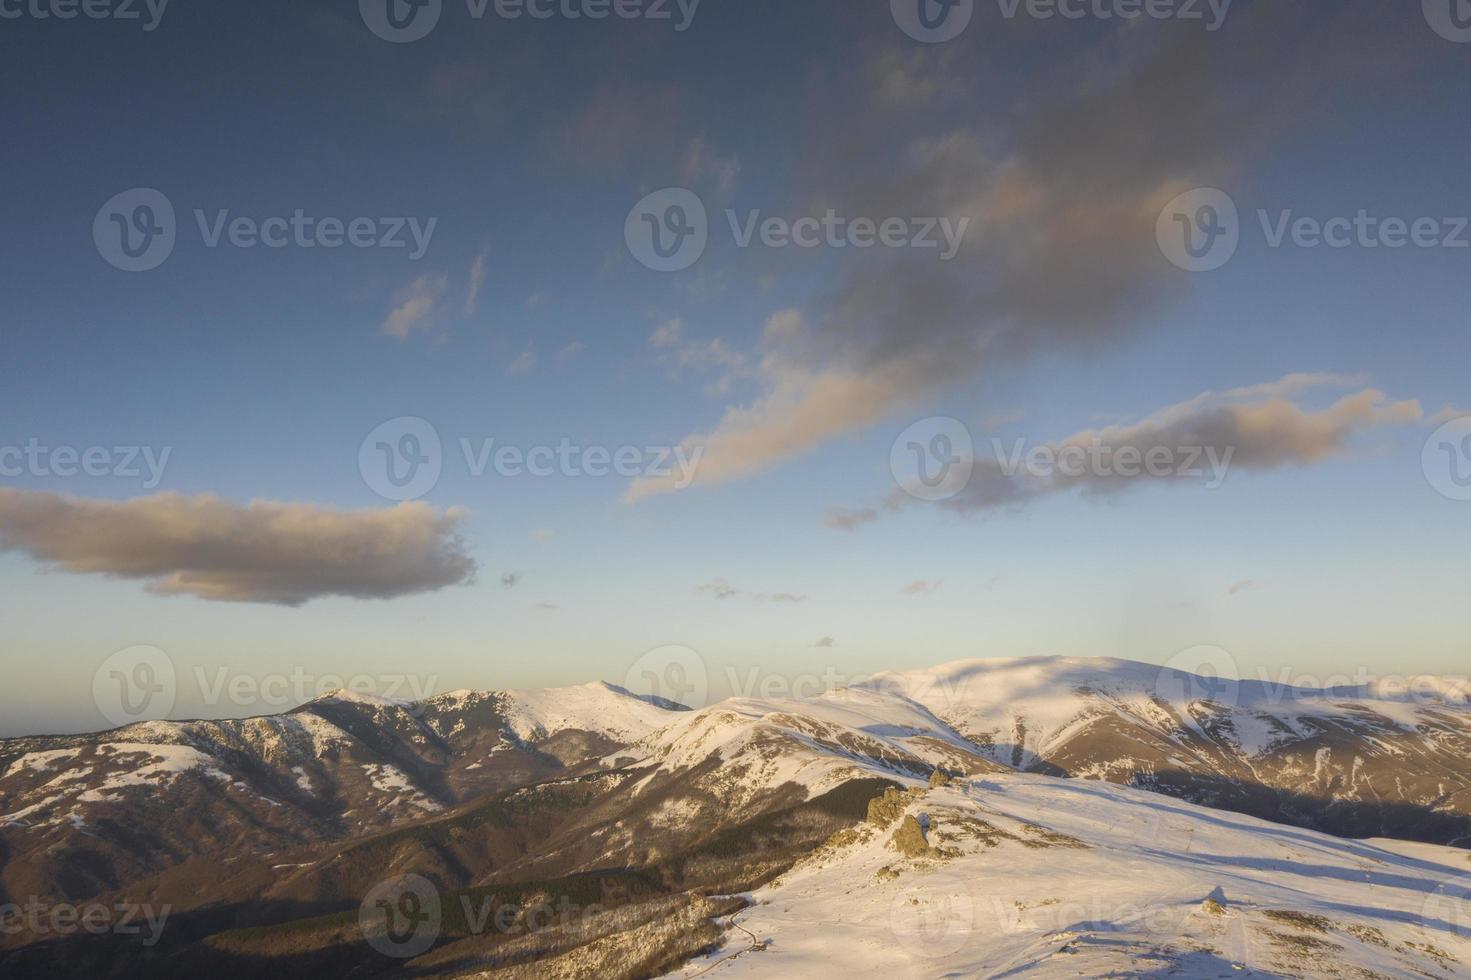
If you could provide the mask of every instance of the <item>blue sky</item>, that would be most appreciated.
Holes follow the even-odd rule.
[[[164,649],[179,673],[421,675],[441,690],[624,680],[643,652],[674,643],[698,650],[719,690],[728,669],[851,674],[973,657],[1059,654],[1163,661],[1201,643],[1226,647],[1242,670],[1454,672],[1467,653],[1460,621],[1470,505],[1436,493],[1421,464],[1426,438],[1466,407],[1471,248],[1269,248],[1255,213],[1453,219],[1471,212],[1465,173],[1470,46],[1437,36],[1416,8],[1354,2],[1320,13],[1238,1],[1219,32],[1190,23],[1008,20],[984,3],[963,35],[933,46],[906,37],[884,3],[704,1],[686,32],[662,22],[474,21],[451,1],[434,33],[410,45],[380,41],[349,2],[224,6],[174,0],[154,32],[121,22],[0,21],[0,79],[7,96],[0,247],[6,290],[0,445],[171,447],[163,481],[24,473],[0,478],[0,573],[7,685],[0,734],[98,727],[92,676],[113,652],[144,644]],[[1191,434],[1229,422],[1241,461],[1221,488],[1154,480],[1022,494],[1003,507],[973,491],[945,503],[897,503],[889,453],[900,431],[931,416],[961,419],[986,453],[992,434],[1042,445],[1111,424],[1128,428],[1204,393],[1271,384],[1300,372],[1318,378],[1190,417]],[[537,445],[704,447],[699,480],[685,491],[643,494],[622,477],[473,477],[459,453],[460,438]],[[797,217],[832,207],[852,216],[969,217],[965,251],[949,264],[918,250],[737,249],[723,211]],[[194,212],[437,220],[426,255],[414,262],[400,249],[205,248]],[[432,538],[408,559],[360,516],[392,509],[359,472],[359,445],[379,424],[406,415],[431,421],[445,443],[444,474],[400,530]],[[1152,231],[1165,201],[1198,186],[1225,189],[1241,210],[1241,246],[1224,268],[1194,276],[1169,264]],[[624,244],[624,219],[645,194],[675,185],[698,193],[711,213],[711,245],[691,269],[662,274],[642,267]],[[98,255],[92,221],[109,197],[140,186],[163,192],[178,212],[178,246],[154,271],[120,272]],[[206,545],[178,528],[176,511],[208,493],[234,514],[253,501],[301,504],[300,518]],[[183,683],[175,714],[251,714],[253,704],[207,704]],[[372,574],[328,559],[374,538]],[[398,337],[384,327],[418,297],[430,307]],[[271,600],[260,569],[291,581],[292,605]],[[1368,414],[1334,413],[1341,398],[1378,391]],[[153,520],[110,508],[161,493]],[[832,513],[869,508],[873,519],[840,531]],[[445,586],[446,555],[478,569]],[[158,595],[174,570],[203,578]]]

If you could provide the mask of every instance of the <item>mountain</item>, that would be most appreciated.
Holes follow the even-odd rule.
[[[342,976],[639,977],[680,970],[685,962],[788,976],[830,921],[843,942],[829,958],[903,976],[934,976],[929,959],[894,962],[867,947],[895,943],[874,918],[900,885],[923,886],[903,911],[942,901],[955,881],[1027,885],[1013,901],[1034,911],[1088,895],[1112,896],[1065,947],[1045,937],[1078,923],[1055,923],[1039,937],[987,922],[940,965],[963,976],[996,968],[1040,976],[1067,962],[1075,974],[1155,963],[1195,976],[1243,965],[1231,937],[1243,933],[1263,975],[1313,975],[1276,946],[1367,976],[1460,976],[1460,928],[1471,921],[1471,908],[1447,893],[1445,914],[1425,920],[1410,913],[1467,864],[1468,823],[1471,711],[1449,682],[1416,697],[1385,689],[1317,691],[1221,681],[1132,662],[1065,660],[977,661],[878,676],[864,684],[798,700],[732,699],[695,712],[602,684],[537,692],[457,693],[414,704],[337,693],[282,716],[227,722],[148,723],[97,735],[0,741],[0,905],[25,898],[168,909],[172,918],[152,945],[112,934],[63,937],[0,928],[0,971],[7,976],[293,977]],[[1171,909],[1206,908],[1210,919],[1142,928],[1125,898],[1168,882]],[[393,946],[369,924],[398,908],[439,911],[423,948]],[[1325,832],[1419,843],[1349,843]]]
[[[0,880],[6,893],[70,900],[108,890],[195,858],[271,852],[282,848],[358,836],[444,811],[461,803],[563,774],[678,717],[683,712],[603,683],[559,690],[449,694],[414,704],[346,692],[332,693],[288,714],[235,721],[147,722],[96,735],[0,740],[0,844],[6,857]]]
[[[1457,977],[1471,975],[1471,936],[1465,851],[1382,840],[1352,841],[1163,799],[1157,795],[1103,783],[1014,774],[960,781],[947,788],[916,790],[885,826],[868,824],[819,851],[749,897],[749,907],[727,918],[723,942],[668,976],[722,980],[775,977],[928,979],[944,977],[1064,978],[1116,976],[1239,977]],[[907,817],[926,827],[911,855],[895,847],[896,830]]]
[[[1017,769],[1134,785],[1208,805],[1352,837],[1384,836],[1458,845],[1471,844],[1471,711],[1464,689],[1441,679],[1425,678],[1410,692],[1361,687],[1321,690],[1257,681],[1225,681],[1128,661],[1046,658],[963,662],[923,671],[878,675],[866,685],[922,704],[991,759]]]

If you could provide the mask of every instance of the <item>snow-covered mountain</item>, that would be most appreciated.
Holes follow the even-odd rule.
[[[503,977],[650,976],[718,945],[702,966],[795,977],[819,956],[862,976],[1084,975],[1149,966],[1187,976],[1254,970],[1263,975],[1361,975],[1462,976],[1464,904],[1447,892],[1444,917],[1422,920],[1411,907],[1471,865],[1445,845],[1471,842],[1471,710],[1450,683],[1417,698],[1392,690],[1315,691],[1231,683],[1124,661],[981,660],[877,677],[863,685],[796,700],[732,699],[695,712],[603,684],[536,692],[459,692],[412,704],[338,693],[284,715],[233,722],[148,723],[98,735],[0,742],[0,895],[124,902],[140,893],[168,902],[191,926],[147,953],[114,943],[54,945],[0,934],[0,970],[42,976],[59,961],[97,976],[129,976],[146,961],[150,976],[315,976],[480,975]],[[448,902],[566,900],[597,911],[528,936],[477,930],[460,914],[412,964],[387,961],[341,918],[390,875],[417,875]],[[987,919],[939,963],[864,950],[893,943],[874,916],[934,907],[958,879],[991,916],[998,885],[1019,918]],[[876,810],[907,831],[904,856],[867,819]],[[1068,924],[1046,916],[1075,911],[1064,903],[1095,895],[1104,906]],[[1129,910],[1154,891],[1164,924]],[[772,941],[738,957],[742,928]],[[713,897],[755,892],[759,904],[730,919],[742,900]],[[1354,843],[1317,832],[1425,843]],[[292,958],[280,959],[276,929],[289,929]]]
[[[976,746],[985,757],[1018,769],[1131,784],[1203,803],[1352,836],[1394,836],[1444,843],[1471,843],[1471,712],[1462,689],[1448,681],[1430,689],[1418,682],[1414,692],[1370,688],[1317,690],[1258,681],[1226,681],[1128,661],[1039,658],[963,662],[921,671],[880,675],[865,685],[921,704]]]
[[[416,704],[343,691],[329,694],[287,714],[234,721],[146,722],[95,735],[0,740],[0,842],[7,854],[0,885],[13,894],[76,898],[144,876],[196,856],[264,851],[363,834],[438,813],[469,800],[553,777],[658,728],[686,712],[601,683],[572,688],[522,692],[458,692]]]
[[[941,977],[1067,978],[1116,976],[1239,977],[1451,977],[1471,974],[1471,880],[1464,850],[1383,840],[1352,841],[1215,811],[1110,784],[1016,774],[961,781],[947,788],[917,790],[889,825],[866,824],[834,841],[750,896],[751,906],[726,919],[723,943],[668,976],[728,980],[775,977],[929,979]],[[914,853],[901,853],[892,842],[903,816],[927,827]]]

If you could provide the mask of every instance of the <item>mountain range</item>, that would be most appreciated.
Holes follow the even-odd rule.
[[[980,660],[883,675],[808,699],[729,699],[698,711],[605,684],[530,692],[457,692],[413,704],[339,692],[285,714],[237,721],[147,722],[96,735],[20,738],[0,741],[0,906],[168,909],[151,943],[123,930],[0,929],[0,972],[9,975],[172,976],[648,976],[713,971],[808,975],[803,955],[895,976],[1078,974],[1173,963],[1193,974],[1313,975],[1320,960],[1367,975],[1457,976],[1471,964],[1471,912],[1457,872],[1471,873],[1471,705],[1452,683],[1403,692],[1367,687],[1325,690],[1229,681],[1120,660]],[[938,957],[902,929],[955,928],[949,917],[905,919],[912,909],[976,909],[954,950]],[[1039,913],[1082,894],[1107,898],[1076,922]],[[403,944],[392,916],[433,906],[437,916]],[[1302,861],[1320,867],[1321,891],[1303,881]],[[1151,900],[1123,882],[1144,882],[1164,896]],[[1144,928],[1141,908],[1170,920]],[[874,942],[898,956],[859,954]]]

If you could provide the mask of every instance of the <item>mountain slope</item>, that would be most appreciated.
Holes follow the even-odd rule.
[[[1471,843],[1471,712],[1461,691],[1447,684],[1440,694],[1416,698],[1372,689],[1313,690],[1254,681],[1228,682],[1126,661],[1047,658],[963,662],[921,671],[878,675],[864,686],[908,698],[927,708],[976,745],[987,758],[1024,770],[1110,781],[1152,789],[1197,802],[1350,836],[1387,836],[1457,844]]]
[[[752,895],[753,906],[733,916],[723,946],[669,975],[684,978],[800,977],[815,978],[1052,977],[1170,975],[1200,978],[1249,976],[1471,977],[1471,905],[1465,888],[1471,868],[1461,850],[1381,841],[1354,842],[1180,803],[1121,786],[1017,774],[960,781],[948,788],[918,791],[903,812],[928,825],[926,850],[907,857],[892,844],[894,823],[849,834]]]
[[[323,697],[289,714],[233,721],[149,722],[95,735],[0,740],[0,842],[7,856],[0,880],[6,893],[61,899],[85,897],[196,857],[256,853],[367,833],[424,817],[479,797],[544,780],[600,756],[686,713],[606,685],[597,684],[557,691],[457,693],[414,704],[341,692]]]

